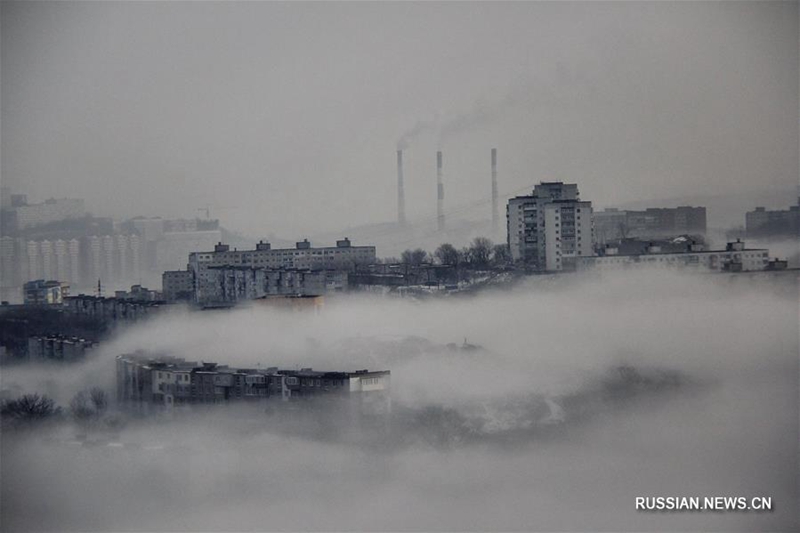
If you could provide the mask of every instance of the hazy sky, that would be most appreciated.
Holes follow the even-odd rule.
[[[794,2],[454,3],[60,2],[2,3],[2,181],[34,198],[81,196],[96,214],[194,216],[206,204],[227,226],[260,236],[272,232],[286,236],[395,219],[395,149],[402,136],[420,123],[420,135],[410,138],[406,158],[407,207],[410,218],[431,217],[435,209],[435,153],[440,146],[445,152],[446,209],[489,197],[489,148],[500,149],[500,192],[517,191],[545,178],[578,182],[583,197],[603,206],[643,199],[789,189],[798,181],[798,4]]]

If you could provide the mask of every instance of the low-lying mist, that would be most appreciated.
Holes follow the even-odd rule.
[[[64,407],[77,391],[95,385],[114,392],[114,356],[139,350],[240,367],[312,367],[316,370],[390,369],[392,373],[392,413],[388,418],[349,423],[336,406],[321,400],[302,404],[228,405],[142,418],[130,417],[122,430],[90,446],[75,440],[75,427],[67,422],[2,434],[2,530],[227,531],[258,530],[790,530],[798,522],[798,280],[789,274],[753,278],[646,271],[600,276],[533,276],[504,291],[418,300],[346,295],[328,299],[322,312],[285,312],[253,306],[227,311],[173,311],[119,333],[86,362],[71,366],[17,366],[4,371],[3,389],[48,394]],[[662,513],[635,511],[636,496],[772,496],[773,512],[707,512]]]

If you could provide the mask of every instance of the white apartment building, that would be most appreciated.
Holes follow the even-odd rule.
[[[705,250],[703,246],[698,244],[692,244],[686,251],[678,252],[662,252],[660,246],[650,246],[644,254],[619,255],[616,248],[607,248],[602,251],[602,255],[595,257],[582,257],[578,259],[578,269],[616,270],[645,267],[658,268],[676,268],[693,269],[701,271],[727,271],[731,272],[764,270],[769,263],[769,251],[765,249],[747,249],[744,242],[737,241],[726,244],[726,250]]]
[[[308,240],[297,242],[294,249],[272,249],[268,242],[260,241],[254,250],[231,250],[227,244],[218,243],[211,252],[194,252],[189,255],[189,268],[195,285],[196,295],[211,294],[216,289],[212,286],[203,286],[208,283],[207,268],[217,266],[244,266],[261,269],[353,270],[358,264],[370,264],[376,262],[376,248],[372,246],[352,246],[350,240],[346,238],[337,241],[335,247],[326,247],[314,248]]]
[[[508,201],[507,210],[507,238],[512,260],[516,262],[523,262],[540,271],[560,271],[573,265],[575,258],[585,255],[592,255],[594,239],[591,202],[580,201],[577,185],[560,182],[543,182],[535,186],[531,195],[515,197]]]
[[[93,236],[86,238],[86,257],[87,265],[86,269],[87,283],[93,285],[99,278],[104,285],[114,285],[127,284],[140,281],[143,267],[142,262],[143,253],[141,249],[143,245],[141,238],[134,234],[128,235],[118,234],[116,235]]]
[[[566,264],[567,268],[574,268],[574,258],[593,255],[592,209],[591,202],[585,202],[573,200],[558,200],[544,205],[544,229],[545,271],[560,271],[564,269]]]

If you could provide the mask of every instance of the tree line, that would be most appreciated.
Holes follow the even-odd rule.
[[[94,387],[78,392],[71,400],[69,406],[65,409],[57,405],[55,401],[46,395],[36,393],[23,395],[16,398],[3,400],[0,404],[0,419],[3,429],[10,429],[32,427],[47,422],[62,421],[66,419],[72,419],[85,434],[95,429],[118,430],[122,425],[122,419],[116,414],[108,414],[109,403],[106,391],[98,387]]]
[[[442,243],[432,254],[421,248],[403,250],[399,259],[395,258],[385,259],[386,263],[399,263],[412,265],[433,264],[450,266],[472,270],[485,270],[508,267],[511,263],[511,259],[507,244],[495,244],[489,239],[485,237],[477,237],[467,246],[459,249],[449,243]]]

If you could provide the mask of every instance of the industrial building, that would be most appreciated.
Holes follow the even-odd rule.
[[[559,182],[543,182],[535,186],[531,195],[514,197],[509,200],[507,206],[507,240],[512,260],[516,263],[522,263],[535,271],[557,271],[568,270],[574,267],[576,257],[593,255],[593,243],[592,202],[579,200],[578,185]]]

